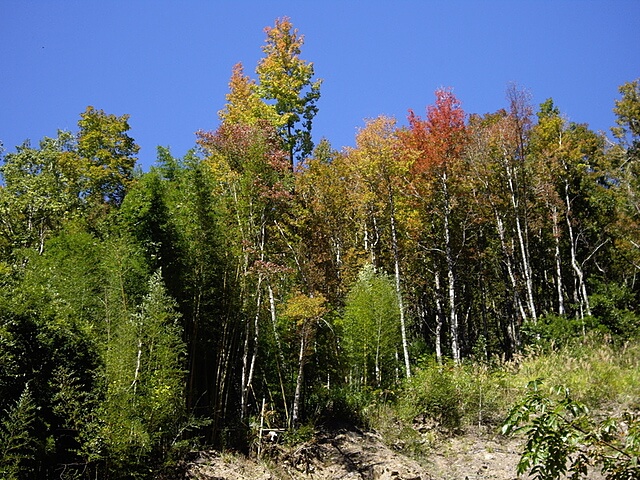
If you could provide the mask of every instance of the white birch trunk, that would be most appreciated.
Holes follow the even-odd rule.
[[[554,240],[554,254],[556,270],[556,285],[558,300],[558,314],[561,315],[565,314],[563,287],[561,264],[560,239],[560,232],[558,218],[558,207],[554,205],[551,207],[552,211],[553,232]]]
[[[591,313],[584,277],[584,274],[580,265],[577,259],[576,246],[571,219],[571,204],[569,196],[569,186],[565,180],[565,192],[566,212],[565,216],[568,230],[570,245],[571,263],[577,285],[576,284],[577,297],[579,301],[580,318],[584,319],[585,315],[590,317]]]
[[[444,200],[444,213],[443,217],[444,225],[445,252],[447,267],[447,284],[448,294],[451,346],[453,359],[455,364],[459,364],[461,359],[461,355],[459,343],[459,329],[456,300],[454,264],[453,256],[451,247],[450,228],[449,222],[450,222],[451,207],[449,199],[447,180],[447,175],[445,171],[442,177]]]
[[[513,170],[507,166],[506,170],[509,187],[511,203],[513,209],[517,235],[522,265],[522,270],[525,281],[527,303],[529,314],[534,322],[537,323],[537,316],[534,299],[533,292],[532,272],[529,258],[528,247],[526,242],[520,217],[519,204],[515,188]]]
[[[392,237],[392,246],[394,255],[395,285],[400,315],[400,323],[402,344],[405,368],[405,374],[407,378],[411,377],[410,361],[409,356],[406,330],[404,306],[401,288],[401,280],[400,267],[399,252],[395,221],[395,206],[391,186],[388,187],[388,192],[390,208],[390,221]]]
[[[435,345],[436,357],[438,364],[442,365],[442,338],[441,340],[443,321],[444,315],[442,307],[441,297],[440,280],[440,275],[439,270],[435,269],[435,279],[436,296],[435,300],[436,308],[436,317],[435,340]]]

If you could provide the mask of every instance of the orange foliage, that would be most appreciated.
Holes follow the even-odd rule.
[[[416,151],[418,155],[413,166],[413,174],[420,174],[428,171],[434,167],[444,165],[452,160],[460,157],[465,144],[466,131],[465,122],[465,115],[460,103],[450,89],[439,89],[435,92],[436,100],[434,105],[428,106],[426,120],[415,114],[413,110],[409,110],[409,129],[403,136],[403,140],[406,147]]]

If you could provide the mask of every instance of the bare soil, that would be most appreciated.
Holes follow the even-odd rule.
[[[319,432],[309,441],[295,447],[287,447],[277,444],[267,444],[260,459],[233,454],[212,452],[202,452],[187,465],[187,478],[203,480],[329,480],[340,479],[375,480],[477,480],[484,479],[507,480],[517,479],[516,470],[521,444],[519,440],[485,432],[471,431],[437,440],[428,447],[419,461],[386,444],[378,434],[351,427]]]

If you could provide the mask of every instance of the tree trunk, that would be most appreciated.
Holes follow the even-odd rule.
[[[395,285],[398,301],[398,305],[400,313],[400,324],[405,370],[405,374],[407,378],[411,378],[410,362],[408,350],[408,343],[406,331],[404,306],[401,288],[400,261],[395,221],[395,204],[390,184],[388,187],[388,192],[390,211],[390,220],[392,239],[392,246],[394,257],[395,281]]]
[[[576,296],[579,301],[579,305],[580,319],[584,319],[585,315],[590,317],[591,313],[584,277],[584,274],[580,265],[577,260],[576,241],[574,237],[573,228],[571,220],[571,204],[569,194],[569,189],[568,182],[565,181],[566,220],[569,236],[571,260],[571,264],[573,269],[576,282]]]
[[[513,209],[517,235],[521,258],[522,270],[525,282],[527,303],[529,314],[534,322],[537,322],[537,316],[533,292],[532,272],[529,257],[528,246],[525,240],[525,235],[520,214],[519,201],[517,195],[513,170],[508,165],[506,169],[509,187],[511,204]]]
[[[503,260],[511,286],[513,298],[513,303],[516,311],[519,312],[521,321],[526,319],[526,313],[520,296],[517,282],[514,271],[512,257],[507,244],[505,234],[504,224],[496,209],[494,209],[496,221],[496,225],[501,244],[501,248],[503,253]],[[508,321],[507,332],[512,351],[518,351],[520,343],[518,334],[517,321],[514,313],[509,316]]]
[[[281,367],[285,362],[283,351],[279,336],[276,328],[277,324],[275,301],[272,286],[268,285],[271,316],[274,336],[278,350],[278,355],[276,358],[276,363],[281,392],[287,424],[289,423],[289,415],[285,390],[284,383],[282,378]]]
[[[561,264],[560,239],[560,233],[558,217],[558,208],[554,204],[551,208],[552,214],[554,245],[554,254],[556,270],[556,287],[558,299],[558,315],[564,315],[565,313],[563,287]]]
[[[436,311],[435,343],[436,357],[438,364],[442,365],[442,341],[441,337],[442,333],[442,328],[444,321],[444,314],[441,300],[440,277],[439,271],[435,268],[435,285],[436,293],[435,297]]]
[[[455,284],[454,262],[451,244],[450,222],[451,210],[447,181],[447,175],[445,171],[442,177],[444,200],[444,212],[443,216],[444,228],[445,252],[447,268],[447,286],[448,292],[450,329],[452,356],[455,364],[459,364],[461,359],[461,353],[459,343],[459,328],[456,299]]]
[[[246,319],[245,336],[243,350],[243,359],[241,379],[242,383],[241,388],[241,412],[240,417],[241,421],[245,419],[247,415],[249,394],[251,387],[257,353],[257,347],[259,331],[259,318],[262,300],[262,294],[261,283],[262,277],[259,276],[257,284],[257,292],[256,311],[254,317],[252,326],[249,318]],[[251,333],[253,333],[253,342],[250,341]]]
[[[298,425],[300,410],[300,404],[304,373],[306,340],[306,336],[304,331],[305,325],[301,328],[303,329],[300,340],[299,361],[297,378],[292,411],[292,422],[294,427]]]

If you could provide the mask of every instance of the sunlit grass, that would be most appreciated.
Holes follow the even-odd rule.
[[[570,389],[572,397],[595,411],[619,410],[640,407],[640,342],[636,340],[619,345],[594,339],[572,345],[555,349],[532,349],[510,361],[468,362],[458,366],[428,362],[415,370],[413,378],[406,382],[396,396],[395,402],[381,405],[371,410],[370,423],[391,443],[398,442],[413,445],[414,449],[433,443],[435,436],[455,434],[475,425],[487,431],[497,432],[511,407],[524,396],[527,383],[540,378],[547,387],[564,386]]]

